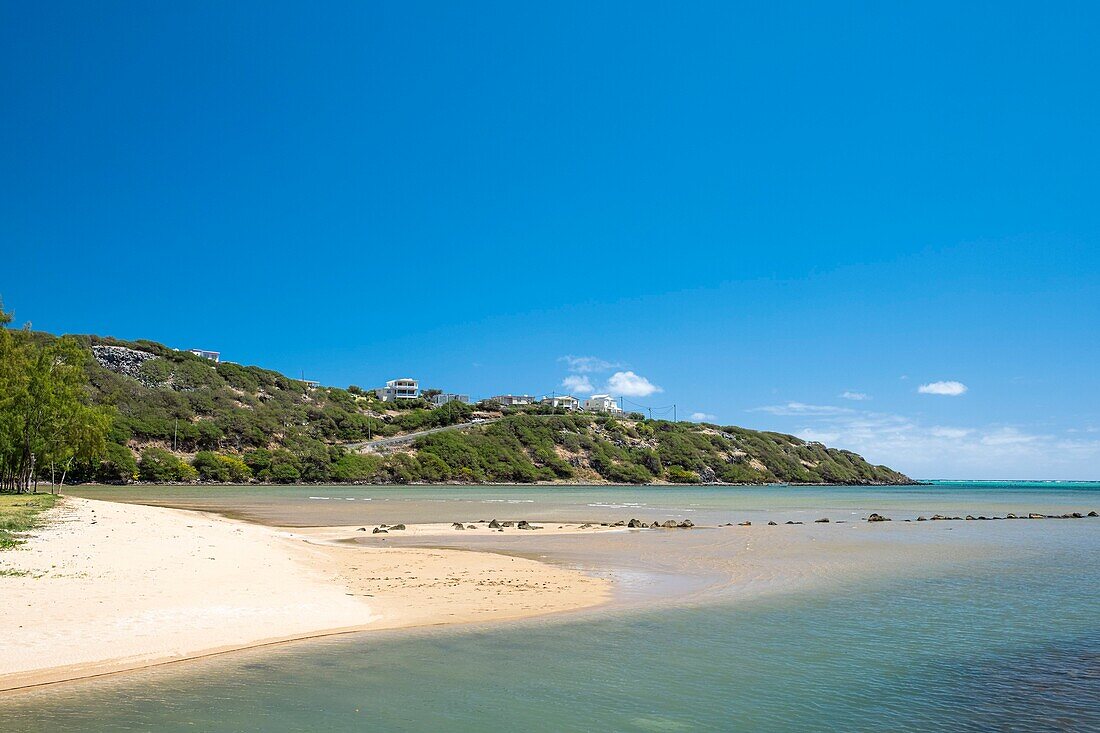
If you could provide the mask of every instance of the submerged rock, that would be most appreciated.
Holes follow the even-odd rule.
[[[363,532],[367,531],[365,527],[361,527],[356,530],[357,531]]]

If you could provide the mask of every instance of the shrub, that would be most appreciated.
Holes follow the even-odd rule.
[[[186,482],[195,480],[198,475],[196,470],[173,454],[165,450],[151,447],[143,450],[138,467],[138,474],[143,481],[156,482],[177,481]]]
[[[105,483],[129,483],[137,478],[138,472],[137,463],[130,449],[123,445],[115,443],[107,443],[105,457],[96,468],[95,477],[98,481]]]

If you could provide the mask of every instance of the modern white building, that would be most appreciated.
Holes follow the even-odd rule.
[[[567,395],[560,396],[551,396],[545,397],[540,401],[542,405],[547,405],[554,408],[560,408],[572,411],[580,409],[580,402],[577,398]]]
[[[220,352],[201,349],[189,349],[188,351],[193,354],[202,358],[208,359],[216,363],[220,362]]]
[[[419,384],[417,380],[409,378],[401,378],[387,381],[386,386],[375,390],[376,396],[383,401],[392,401],[400,399],[415,399],[419,397]]]
[[[510,406],[529,405],[534,404],[535,398],[530,395],[498,395],[490,398],[491,400],[496,402],[503,406]]]
[[[466,404],[470,404],[470,399],[468,395],[449,393],[443,393],[432,396],[432,403],[436,406],[440,406],[452,402],[460,402]]]
[[[623,410],[619,406],[614,398],[606,394],[593,395],[583,403],[583,409],[587,411],[597,412],[611,414],[622,414]]]

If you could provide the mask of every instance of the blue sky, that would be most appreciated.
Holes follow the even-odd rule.
[[[18,317],[44,330],[154,339],[175,346],[219,349],[228,358],[338,385],[374,385],[399,374],[472,395],[612,387],[644,405],[677,405],[677,414],[816,437],[921,477],[1100,478],[1100,171],[1097,10],[1084,3],[904,3],[730,4],[563,3],[521,10],[512,3],[289,4],[279,3],[6,3],[0,4],[0,295]],[[920,387],[959,381],[960,389]]]

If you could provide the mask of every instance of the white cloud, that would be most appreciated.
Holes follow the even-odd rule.
[[[646,378],[631,371],[616,372],[609,378],[606,388],[608,392],[613,394],[632,397],[644,397],[663,391],[661,387],[653,384]]]
[[[968,392],[968,387],[964,384],[957,381],[938,381],[920,385],[918,389],[919,394],[927,394],[949,396],[958,396]]]
[[[884,464],[916,478],[1008,479],[1082,479],[1094,476],[1100,471],[1100,439],[1080,434],[1076,437],[1029,431],[1020,426],[1005,425],[963,426],[926,425],[916,419],[894,414],[852,410],[841,412],[765,410],[771,414],[790,416],[790,425],[760,426],[792,433],[806,440],[820,441],[831,447],[848,449],[860,454],[872,463]]]
[[[611,362],[598,357],[590,356],[577,356],[568,355],[559,357],[558,361],[566,363],[568,371],[575,373],[587,373],[604,372],[622,365],[615,362]]]
[[[712,421],[716,419],[715,415],[703,412],[695,412],[691,414],[690,419],[696,421],[704,422],[708,422]]]
[[[797,415],[831,415],[848,414],[854,412],[851,408],[822,405],[815,405],[798,402],[790,402],[780,405],[773,405],[754,408],[750,411],[767,413],[786,416]]]
[[[972,429],[935,426],[930,429],[930,434],[935,437],[940,438],[957,439],[964,438],[970,435],[974,432]]]
[[[856,401],[864,401],[872,399],[868,394],[860,392],[846,391],[840,395],[841,398]]]
[[[572,393],[579,394],[586,394],[591,395],[595,390],[589,378],[584,375],[568,375],[562,381],[562,386]]]

